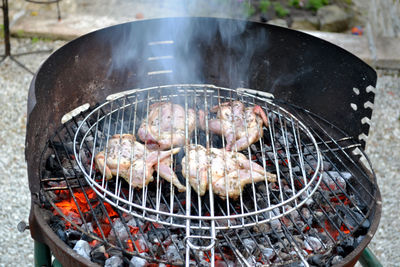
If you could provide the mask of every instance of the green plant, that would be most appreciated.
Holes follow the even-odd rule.
[[[49,38],[37,37],[32,37],[31,39],[31,43],[34,44],[40,41],[43,42],[49,42],[53,40]]]
[[[268,10],[271,5],[271,2],[268,0],[261,0],[259,4],[259,8],[262,14],[263,12],[263,14],[267,13]]]
[[[278,2],[273,4],[275,5],[274,6],[275,12],[279,17],[283,17],[287,16],[290,12],[289,10],[284,7]]]
[[[309,0],[308,3],[307,7],[312,10],[316,11],[323,6],[329,4],[329,0]]]
[[[40,39],[37,37],[32,37],[31,40],[32,44],[34,44],[38,42],[39,42]]]
[[[0,24],[0,38],[3,39],[4,37],[4,25],[2,24]]]
[[[17,30],[15,34],[16,36],[16,37],[20,38],[24,36],[24,31],[22,30]]]
[[[245,13],[248,17],[250,17],[255,14],[256,11],[252,4],[248,2],[244,2],[243,5]]]
[[[295,7],[299,8],[297,7],[300,7],[300,0],[289,0],[289,6]]]

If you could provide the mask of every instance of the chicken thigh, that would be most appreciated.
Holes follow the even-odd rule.
[[[226,140],[226,150],[231,151],[231,150],[240,151],[245,149],[260,139],[263,134],[263,123],[267,128],[268,124],[268,119],[263,109],[259,106],[249,107],[245,108],[243,103],[239,101],[234,101],[232,102],[226,102],[212,108],[210,112],[217,113],[216,118],[208,120],[208,127],[210,131],[216,134],[224,136]],[[205,114],[203,110],[198,111],[200,126],[205,131]]]
[[[190,184],[197,193],[202,196],[205,194],[208,186],[207,172],[210,167],[212,189],[214,193],[224,199],[228,196],[229,198],[236,199],[238,198],[245,185],[254,182],[264,181],[266,177],[269,182],[276,182],[276,175],[264,171],[264,168],[258,164],[251,161],[244,155],[238,152],[231,152],[223,149],[211,148],[209,158],[207,155],[207,149],[200,145],[191,145],[185,156],[182,160],[182,175],[188,179]]]
[[[98,153],[95,157],[95,163],[97,168],[105,177],[108,180],[117,175],[125,179],[132,187],[141,188],[143,187],[143,177],[145,186],[146,185],[154,180],[153,175],[154,171],[158,170],[161,177],[175,185],[181,193],[187,189],[179,181],[176,175],[170,167],[170,160],[171,154],[175,154],[179,152],[180,148],[164,151],[156,151],[146,150],[145,146],[135,140],[134,136],[130,134],[125,134],[121,135],[117,134],[109,138],[107,150],[107,158],[105,158],[105,150]]]
[[[158,149],[162,150],[177,146],[183,146],[185,142],[186,130],[186,121],[187,119],[187,126],[188,136],[190,136],[195,127],[196,115],[194,109],[188,109],[187,115],[188,117],[186,118],[185,110],[181,105],[170,102],[161,102],[153,104],[149,107],[150,111],[148,117],[144,119],[138,131],[138,135],[141,141],[145,142],[147,147],[154,150]]]

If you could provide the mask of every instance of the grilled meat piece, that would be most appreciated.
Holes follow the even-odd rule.
[[[204,196],[208,186],[207,171],[210,166],[212,190],[224,200],[228,194],[228,198],[237,199],[245,185],[251,183],[252,181],[257,182],[264,181],[266,177],[269,182],[276,182],[276,175],[264,171],[264,168],[258,164],[251,161],[244,155],[238,152],[231,152],[223,149],[211,148],[209,158],[207,156],[207,149],[200,145],[190,145],[185,157],[182,160],[182,172],[193,188],[199,195]]]
[[[245,149],[260,139],[263,134],[263,122],[266,127],[268,126],[268,120],[267,116],[261,107],[257,105],[253,107],[249,107],[245,108],[243,103],[239,101],[229,102],[223,103],[212,108],[210,112],[217,113],[216,118],[208,120],[208,126],[210,131],[216,134],[224,136],[226,140],[226,148],[228,151],[235,150],[240,151]],[[198,111],[200,126],[205,131],[205,114],[203,110]]]
[[[143,176],[145,180],[144,183],[146,185],[154,180],[153,173],[158,169],[161,177],[168,181],[173,183],[177,187],[180,192],[185,191],[187,188],[180,183],[176,175],[170,167],[171,160],[170,156],[179,152],[180,148],[164,151],[154,151],[146,150],[145,146],[135,140],[134,136],[130,134],[125,134],[121,135],[117,134],[108,139],[107,156],[105,150],[98,153],[95,157],[96,168],[109,180],[114,176],[118,175],[126,180],[132,187],[141,188],[143,187]],[[158,161],[159,157],[160,162],[157,168]]]
[[[138,135],[141,141],[145,142],[147,147],[154,150],[158,149],[162,150],[184,145],[185,141],[186,120],[187,120],[187,126],[188,136],[190,136],[195,127],[196,115],[194,109],[188,109],[187,114],[187,119],[186,116],[185,110],[181,105],[170,102],[161,102],[153,104],[149,107],[150,111],[148,117],[144,119],[138,131]]]

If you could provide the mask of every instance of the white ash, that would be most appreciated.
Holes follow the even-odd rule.
[[[325,215],[322,211],[315,211],[314,214],[317,220],[321,223],[324,221],[326,216]]]
[[[203,251],[198,250],[198,251],[195,252],[197,256],[200,261],[208,259],[207,258],[207,257]]]
[[[177,245],[179,250],[184,250],[185,248],[185,246],[182,240],[179,239],[178,235],[174,234],[172,235],[171,236],[172,242],[176,244],[174,245]],[[202,255],[204,255],[203,251],[202,253],[201,251]]]
[[[174,245],[170,245],[167,250],[166,253],[167,259],[172,261],[176,261],[180,259],[181,259],[181,257],[178,250],[177,249]]]
[[[253,253],[257,246],[256,242],[252,239],[248,238],[244,239],[243,240],[243,245],[247,251],[251,254],[253,254]]]
[[[112,229],[108,237],[112,240],[115,240],[117,236],[121,241],[124,241],[128,239],[129,237],[129,232],[128,234],[129,229],[129,227],[127,231],[127,227],[129,226],[125,227],[120,218],[117,218],[113,223],[113,231]]]
[[[198,266],[201,267],[209,267],[210,265],[210,263],[209,262],[205,260],[202,260],[200,261]],[[196,264],[195,266],[197,266]]]
[[[226,267],[233,267],[238,266],[233,262],[228,260],[224,262]]]
[[[78,240],[73,249],[75,251],[80,255],[85,258],[90,260],[90,253],[91,249],[89,243],[87,241],[83,240]]]
[[[147,240],[142,234],[137,234],[136,237],[139,242],[138,243],[138,244],[142,250],[146,250],[148,249]]]
[[[77,123],[78,127],[80,126],[81,127],[80,131],[85,133],[89,131],[89,125],[88,127],[87,123],[83,123],[83,120],[79,120]],[[74,126],[76,125],[73,125],[72,128],[75,128],[74,131],[78,130],[76,129],[78,128]]]
[[[305,173],[310,173],[315,171],[318,165],[318,163],[316,159],[312,156],[311,157],[313,158],[309,158],[304,164],[304,170],[307,172]],[[324,171],[328,171],[332,169],[332,165],[330,162],[326,161],[322,161],[322,170]],[[300,168],[298,169],[295,170],[299,172],[300,172]],[[297,165],[296,167],[298,167]]]
[[[64,158],[61,163],[63,172],[67,177],[76,177],[78,173],[79,175],[81,172],[81,171],[77,163],[73,160],[69,160],[68,158]]]
[[[306,205],[310,206],[314,204],[314,201],[312,197],[310,197],[312,193],[312,192],[311,188],[309,188],[303,192],[300,196],[301,201],[302,200],[307,199],[305,202]],[[301,180],[304,181],[303,177],[300,177]]]
[[[83,229],[85,231],[89,233],[95,232],[94,231],[93,226],[91,222],[84,224],[81,226]]]
[[[333,266],[334,265],[339,264],[343,259],[343,257],[339,255],[338,255],[334,257],[331,262]]]
[[[271,231],[271,227],[269,223],[265,223],[256,225],[252,228],[254,229],[252,230],[258,233],[267,233]]]
[[[256,260],[255,256],[252,255],[250,256],[246,259],[247,263],[254,264],[257,262],[257,258]]]
[[[197,261],[191,260],[189,262],[189,266],[191,267],[198,266],[196,262]]]
[[[129,225],[127,226],[138,227],[138,223],[140,227],[141,226],[142,226],[141,222],[139,219],[138,222],[136,218],[132,218],[125,224]]]
[[[129,264],[129,267],[145,267],[147,264],[147,260],[143,258],[137,256],[133,256]],[[147,256],[147,253],[143,252],[144,253],[140,253],[141,256]]]
[[[316,252],[320,250],[322,247],[321,241],[320,240],[316,238],[311,236],[307,236],[304,242],[304,245],[307,250]]]
[[[109,258],[105,261],[105,263],[104,267],[122,267],[123,265],[123,261],[121,257],[117,256],[113,256]]]
[[[300,220],[301,219],[298,211],[296,209],[292,211],[289,214],[290,218],[295,222]],[[285,212],[291,210],[293,207],[289,205],[286,205],[284,208]]]
[[[283,261],[286,261],[291,259],[291,258],[290,254],[282,252],[281,250],[279,253],[278,252],[280,259],[281,257]]]
[[[271,260],[275,255],[275,253],[273,249],[271,248],[267,248],[261,245],[259,245],[261,250],[261,252],[264,258],[265,258],[269,260]]]
[[[281,231],[281,224],[280,220],[276,219],[270,222],[270,226],[276,231]],[[279,208],[275,208],[270,212],[268,213],[270,218],[272,218],[281,214],[279,210]]]
[[[304,207],[304,208],[301,209],[301,213],[304,218],[304,219],[308,220],[306,219],[312,219],[312,215],[309,209]]]
[[[320,184],[320,187],[324,190],[328,191],[329,190],[335,192],[341,192],[345,190],[346,188],[346,182],[344,178],[340,175],[340,173],[333,171],[330,171],[322,173],[322,180]]]
[[[288,132],[286,136],[285,137],[281,136],[278,138],[278,142],[286,147],[286,137],[288,142],[289,147],[291,143],[292,145],[294,141],[294,139],[293,135]]]
[[[289,196],[293,195],[293,191],[292,190],[289,186],[290,185],[284,185],[284,192]]]

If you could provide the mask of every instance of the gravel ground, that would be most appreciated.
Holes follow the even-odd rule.
[[[20,234],[15,227],[22,220],[28,221],[30,204],[28,184],[24,156],[24,147],[26,116],[26,103],[28,88],[32,76],[27,72],[8,59],[0,65],[0,136],[0,189],[0,243],[1,249],[0,266],[33,266],[33,244],[28,231]],[[400,260],[398,249],[400,245],[400,218],[398,195],[400,191],[400,180],[397,176],[400,172],[400,78],[398,72],[380,72],[376,94],[375,105],[370,135],[367,145],[367,151],[377,175],[383,199],[383,212],[380,227],[370,246],[384,266],[396,266]],[[12,46],[17,53],[60,47],[64,42],[40,42],[33,43],[28,39],[13,39]],[[32,70],[37,70],[43,60],[47,58],[49,53],[24,56],[19,58],[24,63]]]
[[[400,212],[399,210],[400,176],[400,76],[398,72],[387,73],[379,73],[378,83],[369,138],[367,143],[366,152],[371,161],[377,177],[383,200],[382,216],[378,230],[371,243],[370,247],[383,264],[383,266],[399,266],[400,258],[399,247],[400,249]]]
[[[30,197],[24,152],[27,98],[28,89],[32,76],[9,59],[6,59],[0,66],[0,124],[1,128],[0,133],[0,218],[1,225],[0,230],[0,243],[1,249],[0,266],[33,266],[33,243],[28,230],[23,233],[18,232],[16,226],[22,220],[28,222],[29,211],[30,207]],[[14,53],[21,53],[59,47],[63,42],[38,42],[33,44],[30,39],[12,39],[12,47]],[[49,53],[43,53],[18,57],[19,60],[32,70],[36,70],[40,65],[49,55]],[[0,50],[0,54],[4,54],[3,50]],[[3,42],[0,46],[3,47]]]

